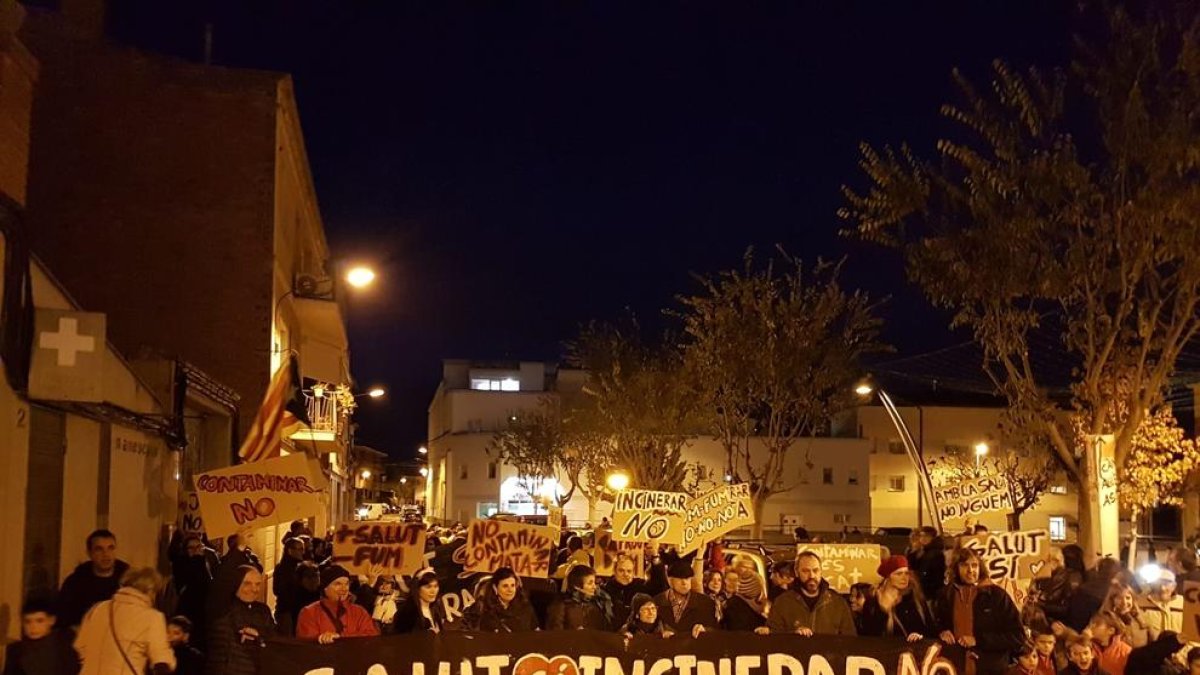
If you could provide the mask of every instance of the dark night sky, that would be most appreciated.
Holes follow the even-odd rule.
[[[955,340],[903,278],[900,263],[889,253],[837,237],[840,183],[859,181],[856,143],[910,141],[925,153],[938,130],[937,106],[954,94],[948,73],[956,65],[979,77],[997,55],[1019,65],[1059,63],[1069,48],[1070,4],[1048,0],[761,2],[399,2],[301,1],[185,5],[127,0],[112,5],[117,34],[144,47],[196,59],[205,20],[212,20],[214,63],[292,72],[318,195],[334,254],[376,262],[383,282],[367,296],[350,300],[353,371],[362,386],[383,383],[392,393],[385,403],[367,402],[358,415],[360,440],[398,456],[410,455],[425,436],[425,414],[445,357],[552,359],[585,319],[618,317],[627,306],[643,318],[655,317],[674,295],[694,288],[688,274],[737,265],[748,244],[765,251],[777,243],[805,258],[851,256],[843,280],[879,295],[889,294],[887,338],[905,354],[925,351]]]

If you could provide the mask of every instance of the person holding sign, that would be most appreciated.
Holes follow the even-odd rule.
[[[715,629],[717,625],[716,608],[712,600],[702,593],[692,591],[693,567],[685,560],[676,560],[667,570],[669,588],[655,597],[658,613],[667,629],[677,633],[687,634],[695,638],[707,630]]]
[[[925,599],[920,585],[909,570],[907,557],[895,555],[882,562],[876,571],[882,580],[872,593],[865,598],[860,619],[860,634],[874,636],[894,636],[903,638],[910,642],[916,642],[931,634],[932,613]]]
[[[501,567],[495,571],[485,584],[481,596],[464,613],[462,619],[463,629],[487,632],[517,632],[534,631],[539,629],[537,618],[533,608],[520,586],[519,579],[511,567]]]
[[[351,600],[349,592],[350,584],[350,573],[340,566],[334,565],[321,570],[321,599],[303,608],[297,620],[297,639],[315,640],[321,644],[331,644],[342,637],[357,637],[378,636],[381,632],[365,609]]]
[[[968,650],[966,675],[1002,675],[1007,669],[1011,655],[1017,651],[1025,639],[1019,611],[1005,590],[994,584],[982,573],[985,567],[979,553],[968,548],[959,548],[955,552],[950,569],[950,583],[943,591],[940,601],[937,621],[942,641],[951,644],[956,644]]]
[[[820,557],[812,551],[799,552],[795,562],[796,590],[788,590],[779,595],[770,609],[767,624],[771,634],[797,634],[807,637],[815,635],[857,635],[851,611],[845,600],[830,588],[827,582],[822,579]]]

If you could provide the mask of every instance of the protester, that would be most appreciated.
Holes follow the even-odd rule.
[[[717,617],[719,622],[723,619],[725,607],[729,597],[725,590],[724,579],[724,574],[719,570],[714,569],[705,573],[703,585],[704,592],[709,598],[713,600],[716,610]]]
[[[1007,675],[1038,675],[1038,656],[1034,645],[1031,641],[1026,641],[1021,644],[1016,653],[1016,663],[1008,669]]]
[[[592,565],[591,557],[584,548],[584,542],[581,536],[575,535],[570,535],[567,540],[566,547],[559,554],[558,566]]]
[[[625,555],[621,555],[615,560],[613,575],[603,583],[603,588],[612,600],[614,617],[621,617],[629,615],[631,608],[630,604],[635,595],[647,592],[645,580],[635,577],[635,565],[633,559]]]
[[[303,606],[298,603],[298,596],[300,583],[297,571],[305,556],[305,543],[299,536],[296,526],[299,522],[301,529],[304,525],[298,521],[293,523],[292,531],[288,533],[293,537],[285,539],[283,555],[273,571],[272,589],[276,599],[275,621],[283,634],[292,634],[299,608]]]
[[[462,624],[464,629],[487,632],[517,632],[534,631],[539,629],[535,612],[519,583],[519,579],[511,568],[501,567],[494,572],[475,602],[463,613]]]
[[[1170,631],[1166,631],[1157,636],[1155,640],[1145,646],[1133,649],[1130,653],[1126,665],[1126,672],[1131,674],[1160,675],[1177,675],[1183,668],[1175,657],[1184,647],[1176,633]]]
[[[547,630],[555,630],[590,629],[610,632],[614,627],[613,605],[610,596],[597,586],[595,571],[590,567],[580,564],[571,568],[567,575],[567,592],[549,607],[547,621]]]
[[[1103,611],[1093,617],[1088,627],[1097,655],[1098,662],[1100,669],[1110,675],[1125,675],[1126,664],[1132,648],[1122,639],[1124,626],[1120,619],[1111,612]],[[1133,675],[1143,675],[1139,673]]]
[[[211,585],[213,568],[212,562],[216,554],[206,548],[200,536],[194,534],[184,537],[181,554],[173,563],[173,581],[179,595],[179,601],[175,611],[191,620],[193,626],[199,627],[204,625],[206,600]],[[198,630],[191,638],[202,642],[202,630]]]
[[[85,616],[74,644],[82,662],[81,675],[113,675],[135,673],[139,675],[152,668],[155,675],[164,675],[176,668],[175,656],[168,642],[165,616],[153,607],[153,602],[163,585],[162,577],[152,567],[128,569],[122,576],[119,588],[112,598],[94,605]]]
[[[334,565],[322,570],[320,575],[322,595],[321,599],[303,608],[297,619],[296,637],[300,639],[315,640],[321,644],[330,644],[343,637],[377,636],[381,633],[365,609],[355,603],[350,595],[350,573],[342,567]]]
[[[220,603],[224,610],[218,615],[211,617],[207,646],[206,674],[211,675],[253,675],[257,674],[261,651],[267,639],[275,635],[276,627],[269,608],[258,599],[262,591],[263,580],[259,570],[250,565],[244,565],[237,569],[236,584],[227,601]]]
[[[1122,627],[1121,631],[1124,641],[1132,648],[1145,647],[1157,634],[1151,636],[1150,628],[1140,614],[1133,589],[1125,585],[1113,585],[1104,603],[1102,611],[1109,612],[1121,621]]]
[[[117,541],[114,533],[100,528],[87,536],[86,545],[89,561],[81,564],[65,579],[61,586],[57,616],[58,625],[62,628],[70,628],[80,625],[84,615],[95,604],[112,598],[120,586],[120,580],[131,566],[116,557]]]
[[[820,635],[857,635],[856,630],[849,606],[839,595],[834,592],[822,578],[820,557],[812,551],[802,551],[795,560],[796,590],[785,591],[775,599],[768,615],[767,625],[771,633],[794,633],[805,636]]]
[[[664,638],[668,638],[674,635],[674,632],[667,628],[658,615],[658,607],[653,597],[643,593],[638,593],[631,599],[631,611],[620,631],[627,638],[631,638],[636,635],[658,635]]]
[[[726,604],[725,613],[722,619],[722,627],[731,631],[744,631],[767,632],[766,626],[767,601],[764,581],[759,575],[752,559],[747,556],[736,556],[733,561],[732,568],[733,580],[726,585],[732,592]],[[730,572],[726,572],[726,579],[730,580]]]
[[[1036,592],[1038,605],[1042,610],[1048,623],[1059,622],[1067,622],[1070,602],[1072,596],[1083,582],[1083,574],[1066,564],[1068,546],[1061,550],[1051,547],[1048,558],[1051,571],[1049,577],[1035,580],[1032,585],[1032,591]]]
[[[1177,585],[1175,575],[1169,570],[1161,570],[1159,578],[1149,585],[1147,592],[1139,599],[1139,610],[1148,628],[1151,640],[1155,640],[1158,636],[1167,631],[1181,632],[1183,624],[1183,597],[1176,594]]]
[[[396,614],[395,631],[400,633],[423,632],[441,633],[447,622],[444,608],[439,599],[439,583],[436,573],[431,570],[427,570],[418,573],[413,579],[408,600]]]
[[[796,573],[793,564],[787,561],[777,561],[772,565],[769,575],[770,586],[768,590],[768,599],[773,602],[782,594],[791,589],[796,580]]]
[[[233,602],[244,577],[242,566],[250,566],[262,573],[262,566],[249,548],[241,545],[241,538],[237,535],[232,535],[226,539],[228,549],[220,564],[213,573],[213,578],[205,605],[205,614],[210,622],[216,617],[223,615],[229,604]]]
[[[667,570],[669,588],[655,597],[658,613],[667,629],[675,633],[698,637],[702,632],[716,628],[718,624],[715,605],[711,599],[702,593],[693,592],[692,585],[694,571],[689,563],[683,560],[675,560]]]
[[[848,601],[857,634],[863,634],[863,613],[867,598],[873,594],[875,590],[873,584],[862,582],[852,584],[849,588]]]
[[[1021,645],[1025,638],[1018,610],[1006,591],[995,585],[982,573],[984,566],[979,554],[970,549],[962,548],[955,551],[950,570],[950,583],[943,591],[940,601],[937,623],[940,638],[946,643],[959,645],[969,651],[976,671],[980,675],[998,675],[1004,673],[1012,655]]]
[[[54,606],[48,600],[40,598],[30,598],[24,604],[21,611],[22,639],[6,646],[4,675],[74,675],[79,672],[80,666],[77,655],[72,646],[69,631],[55,630],[56,619]]]
[[[1057,637],[1051,632],[1041,632],[1034,635],[1034,643],[1037,654],[1037,664],[1036,671],[1037,675],[1056,675],[1061,667],[1065,667],[1065,655],[1061,660],[1057,652]]]
[[[204,661],[203,654],[189,643],[193,632],[193,623],[187,616],[177,615],[167,621],[167,634],[168,640],[176,659],[175,675],[202,675],[204,668]]]
[[[945,584],[946,566],[944,541],[935,527],[925,526],[917,530],[915,540],[907,555],[910,569],[917,577],[926,598],[937,598]]]
[[[1061,671],[1061,675],[1111,675],[1099,667],[1098,661],[1095,650],[1086,637],[1076,636],[1069,639],[1067,643],[1068,665]]]
[[[1168,557],[1167,568],[1175,574],[1178,583],[1189,581],[1200,581],[1200,569],[1198,569],[1198,562],[1196,550],[1189,546],[1178,546],[1172,550]]]
[[[1120,563],[1112,558],[1102,558],[1083,583],[1072,595],[1068,605],[1067,619],[1064,623],[1075,631],[1082,631],[1091,619],[1102,607],[1112,581],[1120,570]]]
[[[914,580],[906,556],[890,556],[878,566],[877,572],[882,581],[864,601],[861,618],[857,624],[861,635],[902,637],[911,643],[934,633],[930,628],[933,623],[933,614],[925,599],[919,583]]]
[[[398,610],[402,601],[395,579],[390,576],[381,575],[376,579],[375,590],[375,599],[371,614],[372,618],[382,634],[389,634],[397,631],[396,621]],[[436,600],[437,579],[436,574],[431,572],[434,591],[434,596]],[[419,588],[419,581],[422,575],[418,574],[414,579],[415,588]],[[411,626],[408,630],[402,632],[411,632]],[[407,604],[412,604],[411,598]],[[411,595],[416,596],[415,591]]]

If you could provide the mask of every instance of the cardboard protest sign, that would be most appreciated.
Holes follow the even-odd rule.
[[[942,521],[973,517],[986,513],[1011,511],[1013,505],[1006,481],[1002,477],[994,476],[984,476],[979,478],[934,487],[934,498]]]
[[[613,538],[611,530],[597,530],[593,553],[594,568],[598,576],[613,576],[617,559],[621,556],[629,557],[634,562],[634,573],[636,577],[644,577],[644,567],[645,545],[641,542],[618,541]]]
[[[754,524],[753,508],[749,483],[734,485],[721,485],[695,498],[688,503],[680,553],[685,554],[736,529]]]
[[[1190,581],[1185,581],[1182,587],[1184,602],[1183,610],[1184,614],[1181,635],[1188,642],[1200,642],[1200,582]]]
[[[849,593],[850,586],[856,583],[868,583],[877,584],[880,580],[877,570],[881,562],[881,547],[877,544],[833,544],[806,543],[798,545],[797,552],[812,551],[821,559],[822,576],[833,590],[840,593]]]
[[[687,505],[691,498],[685,493],[642,490],[625,490],[617,493],[613,513],[613,537],[619,541],[657,542],[678,546],[682,545]]]
[[[333,544],[333,562],[342,566],[354,574],[361,574],[373,578],[382,575],[411,575],[425,566],[425,554],[426,531],[423,524],[380,521],[364,521],[344,524],[335,532]]]
[[[324,486],[324,476],[311,476],[305,455],[296,454],[258,462],[238,465],[200,474],[194,479],[206,532],[210,538],[224,537],[247,528],[257,528],[314,516],[321,510],[321,496]]]
[[[993,533],[961,538],[960,545],[975,551],[983,558],[986,573],[993,583],[1005,589],[1019,607],[1025,602],[1032,579],[1047,577],[1051,572],[1048,557],[1049,533],[1043,529],[1034,531]]]
[[[558,528],[495,520],[473,520],[469,526],[464,555],[464,573],[492,572],[501,567],[510,567],[521,577],[547,578],[551,556],[557,543]]]

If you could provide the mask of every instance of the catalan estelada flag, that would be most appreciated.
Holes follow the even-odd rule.
[[[281,456],[282,441],[302,426],[309,426],[307,407],[296,360],[289,356],[277,371],[271,381],[256,417],[239,450],[239,456],[243,462],[254,462]]]

